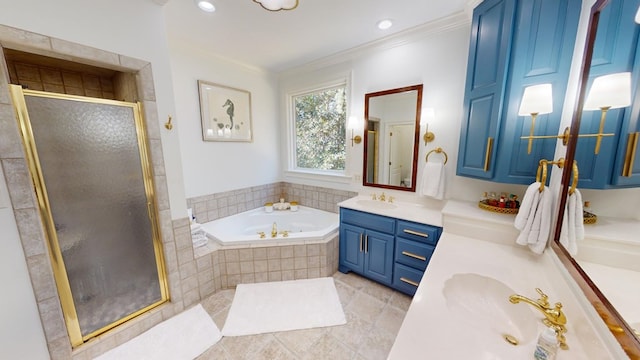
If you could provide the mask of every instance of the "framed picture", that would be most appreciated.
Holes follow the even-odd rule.
[[[229,141],[252,142],[251,96],[250,92],[243,90],[204,81],[198,79],[203,141]]]

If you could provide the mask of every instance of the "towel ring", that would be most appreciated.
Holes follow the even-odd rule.
[[[544,159],[543,159],[539,161],[539,163],[536,175],[536,182],[540,182],[540,186],[539,191],[540,193],[544,191],[544,189],[547,177],[547,169],[548,161]],[[541,175],[542,172],[542,177]]]
[[[569,195],[572,195],[575,191],[578,183],[579,173],[577,162],[575,159],[573,162],[572,171],[573,177],[571,186],[569,190]]]
[[[428,162],[428,159],[431,154],[435,152],[435,153],[439,153],[443,154],[444,158],[444,164],[446,164],[448,160],[448,157],[446,153],[441,147],[438,147],[428,152],[426,155],[425,161]]]

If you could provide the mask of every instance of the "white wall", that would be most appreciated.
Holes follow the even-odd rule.
[[[417,184],[421,184],[426,152],[441,146],[448,155],[448,162],[445,168],[449,184],[446,194],[447,198],[476,201],[484,191],[524,193],[524,186],[500,184],[455,176],[460,128],[463,115],[463,100],[471,21],[467,15],[459,14],[409,34],[403,38],[392,38],[387,41],[331,57],[320,62],[310,64],[281,74],[281,93],[283,97],[292,89],[314,79],[324,79],[330,74],[351,71],[351,91],[350,114],[364,118],[364,97],[366,93],[424,83],[422,108],[435,108],[436,117],[429,125],[429,131],[435,132],[435,140],[426,146],[421,140],[419,147]],[[381,191],[375,188],[361,186],[363,153],[363,148],[361,144],[348,149],[348,165],[347,174],[352,177],[347,189],[367,194]],[[422,202],[433,202],[414,193],[386,191],[401,199]],[[316,185],[319,181],[295,179],[295,181]],[[281,156],[285,157],[287,148],[282,147]],[[280,126],[286,126],[284,115]],[[421,135],[426,131],[422,127]]]
[[[164,125],[169,115],[174,115],[174,105],[169,57],[162,8],[150,0],[142,1],[117,0],[103,1],[65,0],[50,1],[42,0],[26,0],[22,1],[0,0],[0,23],[6,25],[81,44],[151,62],[155,85],[159,122]],[[178,125],[170,132],[161,127],[162,140],[172,214],[173,218],[184,217],[186,206],[180,159]]]
[[[0,311],[0,358],[7,359],[31,359],[36,360],[49,358],[46,342],[29,276],[25,259],[8,194],[4,181],[0,181],[0,283],[3,287]],[[1,167],[0,167],[0,179],[5,178]]]
[[[180,42],[169,40],[176,107],[176,119],[180,126],[180,142],[186,197],[192,197],[265,184],[279,181],[280,172],[278,146],[280,141],[277,117],[278,116],[277,85],[274,75],[238,64],[185,47]],[[203,142],[197,80],[201,80],[249,91],[251,96],[253,131],[253,142]]]

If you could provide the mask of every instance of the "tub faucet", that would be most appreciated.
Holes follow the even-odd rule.
[[[277,229],[277,225],[275,221],[272,225],[271,236],[273,238],[277,237],[278,232]]]
[[[379,200],[383,202],[386,200],[386,196],[385,196],[384,192],[379,196]]]
[[[542,296],[537,300],[533,300],[524,296],[515,294],[509,297],[509,301],[514,304],[521,302],[529,304],[541,312],[546,317],[541,321],[547,326],[553,328],[556,332],[556,336],[561,348],[565,350],[569,348],[566,343],[566,339],[564,335],[567,331],[566,326],[567,320],[565,315],[561,309],[563,305],[559,302],[555,303],[553,308],[549,305],[548,296],[540,289],[536,287],[536,291]]]

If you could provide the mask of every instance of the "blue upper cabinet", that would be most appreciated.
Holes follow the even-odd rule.
[[[640,113],[640,95],[638,91],[640,74],[640,60],[638,54],[638,39],[640,32],[640,27],[634,20],[640,0],[611,0],[603,10],[600,15],[589,73],[589,78],[586,89],[588,93],[595,78],[604,75],[622,72],[632,72],[632,105],[626,108],[612,109],[607,112],[604,132],[614,134],[613,136],[603,137],[599,154],[594,153],[596,141],[594,137],[583,137],[578,139],[575,156],[579,169],[579,188],[603,189],[608,188],[640,186],[640,159],[637,145],[640,128],[638,121]],[[580,134],[598,134],[601,115],[601,111],[583,111],[580,128]]]
[[[474,10],[465,93],[465,117],[462,124],[457,171],[458,175],[473,177],[507,183],[527,184],[534,181],[538,162],[542,158],[553,159],[556,139],[534,139],[531,155],[527,153],[527,141],[519,138],[529,134],[531,116],[518,116],[520,101],[527,86],[551,82],[553,90],[553,113],[538,116],[534,135],[557,135],[560,121],[581,6],[580,0],[486,0]]]
[[[499,134],[498,120],[502,111],[503,100],[509,62],[509,54],[512,41],[512,31],[515,14],[515,0],[487,0],[480,4],[474,11],[473,15],[464,104],[465,121],[462,122],[457,172],[460,175],[489,179],[493,178],[493,164],[495,160],[494,143]]]

